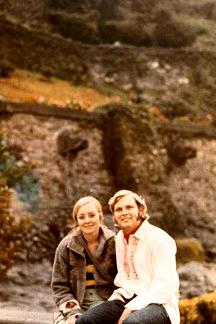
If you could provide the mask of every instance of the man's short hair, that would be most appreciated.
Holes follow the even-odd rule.
[[[144,197],[139,196],[138,194],[132,191],[123,189],[115,193],[113,197],[111,197],[108,203],[110,209],[113,215],[114,213],[114,207],[115,205],[122,197],[129,196],[133,197],[136,202],[138,206],[138,208],[141,207],[140,209],[142,209],[142,213],[141,218],[146,219],[150,218],[149,217],[149,215],[147,213],[147,206]]]

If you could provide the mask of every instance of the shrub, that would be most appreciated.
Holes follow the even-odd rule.
[[[210,1],[208,1],[199,6],[199,12],[201,16],[207,19],[214,20],[215,22],[216,18],[216,4],[214,0]]]
[[[119,21],[109,20],[100,26],[100,29],[101,37],[105,42],[112,43],[116,41],[119,41],[128,44],[130,44],[138,46],[148,46],[152,44],[151,26],[146,25],[144,29],[144,27],[139,25],[136,21]]]
[[[9,146],[6,141],[3,135],[0,130],[0,181],[1,181],[10,188],[14,188],[17,192],[20,199],[21,200],[28,204],[29,209],[33,211],[36,208],[39,201],[39,180],[37,175],[31,162],[25,161],[22,158],[21,152],[21,148],[17,146]]]
[[[6,60],[0,60],[0,77],[6,78],[9,77],[11,73],[12,73],[15,68],[13,64]]]
[[[3,135],[0,130],[0,179],[4,180],[5,184],[10,187],[13,187],[25,174],[30,173],[32,169],[32,165],[23,161],[18,147],[10,147],[7,143]]]
[[[48,0],[48,5],[51,9],[52,8],[60,10],[64,10],[67,12],[83,12],[83,11],[86,6],[88,7],[87,1],[83,0],[82,1],[72,0]]]
[[[192,261],[197,261],[201,262],[205,260],[205,254],[204,249],[201,244],[200,241],[194,238],[185,238],[183,239],[176,239],[177,249],[177,262],[180,263],[184,263]]]
[[[1,182],[0,185],[0,216],[1,214],[0,223],[0,238],[1,236],[0,245],[0,279],[3,279],[6,275],[8,270],[14,263],[20,259],[20,254],[22,250],[22,239],[23,235],[29,227],[30,222],[28,217],[23,216],[18,219],[13,215],[11,214],[10,209],[11,196],[12,194],[10,190]]]
[[[85,15],[83,14],[69,14],[54,12],[50,12],[49,17],[50,21],[53,25],[54,29],[60,33],[64,37],[84,42],[89,43],[98,43],[97,17],[97,13],[93,12]]]
[[[185,299],[180,301],[180,302],[181,324],[189,324],[187,323],[194,324],[212,324],[216,323],[216,293],[214,292],[209,294],[198,297],[193,298],[189,300],[190,299]]]
[[[180,47],[187,46],[193,44],[197,37],[199,35],[205,31],[194,22],[190,22],[186,21],[185,16],[175,15],[171,13],[164,10],[161,10],[157,12],[155,19],[156,23],[153,35],[154,35],[155,44],[164,47]]]
[[[101,2],[100,9],[101,17],[102,21],[107,21],[105,20],[114,19],[112,18],[116,16],[115,15],[117,10],[119,0],[104,0],[102,1]]]

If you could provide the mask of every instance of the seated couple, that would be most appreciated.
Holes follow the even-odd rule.
[[[120,229],[117,235],[102,224],[103,218],[102,208],[98,200],[91,196],[82,198],[75,204],[72,215],[76,228],[62,240],[56,250],[52,278],[52,288],[56,304],[59,310],[55,315],[54,324],[82,324],[86,323],[97,324],[130,324],[134,323],[165,324],[180,324],[178,301],[179,278],[176,269],[176,248],[175,241],[163,230],[149,223],[145,200],[135,193],[128,190],[119,190],[109,201],[109,206],[114,218],[115,225]]]

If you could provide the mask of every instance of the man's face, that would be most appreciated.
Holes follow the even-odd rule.
[[[116,222],[120,229],[121,229],[126,233],[130,234],[129,233],[134,231],[140,225],[141,221],[140,217],[139,216],[139,210],[137,204],[135,200],[132,196],[128,195],[123,197],[115,204],[114,209],[114,217]]]

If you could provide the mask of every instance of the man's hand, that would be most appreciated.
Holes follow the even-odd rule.
[[[123,320],[124,320],[134,311],[127,308],[126,307],[121,315],[121,317],[119,319],[117,324],[122,324]]]

